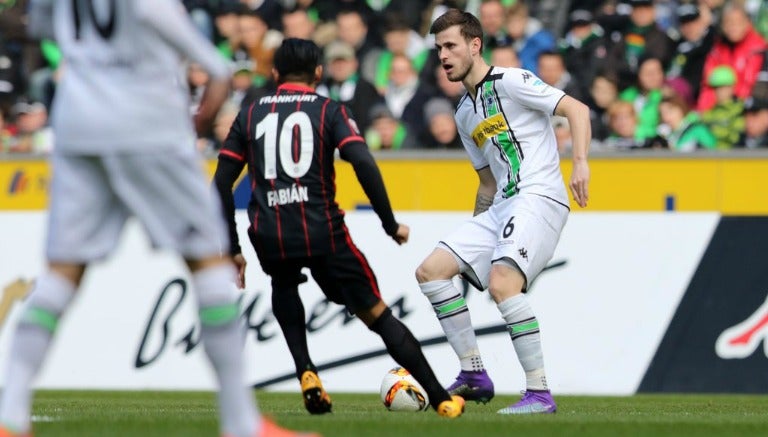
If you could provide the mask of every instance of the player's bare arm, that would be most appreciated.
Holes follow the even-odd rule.
[[[497,187],[495,179],[491,171],[490,167],[485,167],[477,171],[479,178],[479,184],[476,198],[474,211],[473,215],[475,216],[484,212],[490,208],[493,202]]]
[[[205,136],[210,133],[216,116],[220,108],[227,99],[229,95],[229,79],[213,79],[207,84],[200,104],[197,112],[194,117],[194,124],[198,136]]]
[[[569,96],[565,96],[558,104],[554,114],[566,117],[569,123],[573,141],[572,152],[573,168],[569,186],[571,190],[575,201],[582,208],[587,206],[589,196],[588,189],[590,174],[587,160],[591,136],[591,126],[589,118],[589,111],[587,106],[579,101]]]
[[[238,272],[236,284],[237,284],[238,288],[245,289],[245,270],[247,263],[243,255],[241,254],[235,254],[232,258]]]

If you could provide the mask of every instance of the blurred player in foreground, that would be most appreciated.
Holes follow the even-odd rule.
[[[206,182],[194,145],[196,132],[205,133],[228,94],[230,71],[212,46],[196,31],[177,0],[75,1],[35,0],[32,5],[30,32],[41,37],[53,28],[67,65],[54,104],[55,149],[52,157],[53,173],[46,254],[49,268],[38,279],[27,300],[13,339],[0,407],[0,437],[30,436],[31,385],[46,356],[60,317],[71,304],[88,264],[105,258],[115,247],[128,216],[135,216],[144,226],[155,247],[173,250],[183,256],[190,270],[198,303],[202,342],[217,377],[221,435],[229,437],[270,437],[298,435],[261,418],[244,380],[242,357],[243,328],[235,285],[236,271],[231,259],[220,256],[220,245],[225,231],[218,204]],[[188,92],[183,84],[182,58],[188,58],[204,67],[212,77],[194,122],[189,114]]]
[[[223,202],[229,229],[231,254],[241,266],[240,280],[243,285],[245,261],[241,253],[234,218],[233,184],[247,163],[253,190],[248,209],[250,226],[248,232],[264,272],[271,276],[273,312],[281,327],[294,360],[306,407],[310,413],[321,414],[331,411],[331,400],[323,388],[307,349],[305,312],[298,294],[298,285],[306,280],[301,268],[309,268],[314,279],[329,299],[346,307],[382,338],[390,355],[411,373],[427,392],[431,405],[443,417],[457,417],[463,412],[464,400],[457,396],[452,399],[436,378],[417,341],[408,328],[396,318],[381,298],[376,278],[366,259],[353,242],[335,199],[334,153],[338,148],[341,158],[353,164],[358,179],[382,222],[385,232],[400,245],[408,240],[409,228],[395,221],[379,170],[346,106],[315,94],[315,86],[322,77],[321,50],[311,41],[289,37],[275,53],[273,74],[278,87],[274,95],[262,97],[239,114],[220,153],[215,182]]]
[[[568,118],[573,139],[573,172],[570,185],[576,203],[583,208],[587,205],[589,173],[587,155],[591,134],[588,108],[580,102],[549,86],[526,69],[490,67],[482,59],[482,32],[479,21],[471,14],[453,9],[438,18],[431,26],[441,63],[450,81],[461,81],[468,92],[458,105],[456,119],[461,139],[479,178],[474,216],[445,238],[417,269],[416,275],[421,289],[433,306],[443,329],[461,364],[461,372],[448,391],[476,401],[487,402],[494,396],[494,386],[484,367],[465,300],[451,281],[459,272],[479,290],[488,289],[506,323],[515,350],[526,375],[526,390],[520,402],[498,411],[502,414],[555,413],[556,405],[547,386],[538,322],[524,294],[526,288],[542,270],[552,255],[569,213],[568,198],[562,179],[556,141],[551,122],[552,114]]]

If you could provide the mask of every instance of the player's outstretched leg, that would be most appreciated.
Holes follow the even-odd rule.
[[[0,437],[24,437],[31,436],[30,414],[32,399],[32,384],[45,358],[59,319],[71,302],[75,294],[75,285],[68,279],[51,270],[37,279],[33,290],[27,299],[19,322],[13,337],[0,405]]]
[[[306,333],[305,311],[296,285],[282,285],[273,279],[272,307],[273,313],[280,326],[295,364],[296,374],[300,382],[305,408],[312,414],[322,414],[331,412],[332,408],[331,398],[324,389],[316,368],[311,360],[308,349]]]
[[[386,308],[381,314],[368,328],[380,335],[386,346],[388,352],[396,362],[408,370],[426,391],[432,406],[440,416],[451,418],[458,417],[464,412],[464,400],[459,396],[452,396],[441,386],[428,362],[424,356],[420,345],[409,329],[400,321],[394,317],[390,309]],[[365,321],[366,317],[360,317]]]
[[[449,393],[462,396],[465,400],[473,400],[477,402],[488,403],[494,396],[494,386],[483,365],[471,319],[465,300],[461,293],[450,279],[421,282],[419,286],[432,305],[443,330],[448,340],[460,361],[461,371],[453,384],[447,388]],[[417,272],[417,278],[422,279],[429,276],[428,272],[421,268]]]
[[[521,400],[514,404],[498,411],[499,414],[524,414],[555,413],[557,409],[556,405],[548,389],[545,373],[542,348],[538,322],[524,294],[519,294],[508,298],[497,304],[506,324],[516,353],[526,375],[526,390]]]
[[[234,267],[227,263],[218,263],[213,265],[209,264],[193,272],[192,277],[198,300],[199,314],[201,325],[201,339],[204,349],[216,375],[219,389],[218,393],[220,426],[223,435],[235,437],[252,437],[259,427],[260,418],[251,391],[244,383],[243,351],[244,329],[240,315],[239,294],[234,284]]]

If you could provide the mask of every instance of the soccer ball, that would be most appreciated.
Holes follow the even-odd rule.
[[[386,373],[382,381],[380,391],[381,399],[386,408],[391,411],[424,411],[430,406],[426,392],[410,373],[404,367],[395,367]]]

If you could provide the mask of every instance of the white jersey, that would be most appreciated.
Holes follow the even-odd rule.
[[[563,181],[556,141],[550,118],[565,93],[546,84],[529,71],[521,69],[493,67],[477,86],[475,101],[468,94],[460,101],[456,114],[456,121],[462,142],[476,171],[489,166],[497,182],[498,190],[493,203],[520,193],[527,193],[545,196],[568,206],[568,198]]]
[[[194,27],[178,0],[33,0],[32,14],[52,8],[54,36],[64,56],[62,77],[57,88],[52,114],[52,123],[56,137],[56,151],[64,153],[99,153],[155,150],[159,147],[169,148],[193,147],[194,132],[190,111],[190,98],[183,61],[188,60],[198,63],[214,78],[226,78],[230,73],[229,66],[210,43]],[[31,17],[39,30],[40,17]]]

